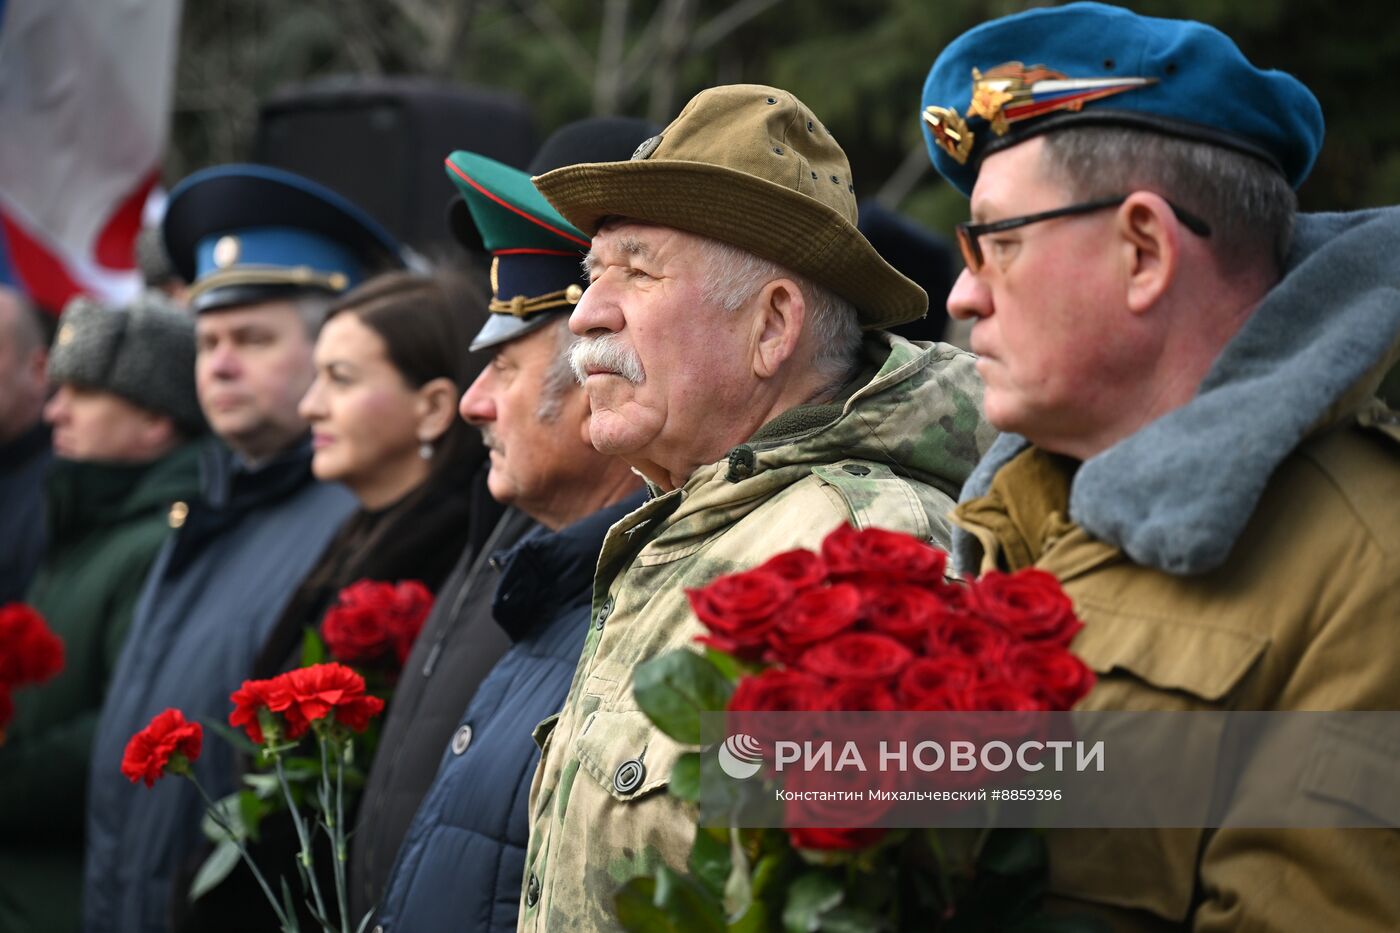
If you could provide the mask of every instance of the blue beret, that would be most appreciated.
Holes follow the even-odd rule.
[[[1198,22],[1154,18],[1098,3],[1086,2],[1033,10],[988,22],[963,34],[943,50],[931,69],[922,94],[922,125],[935,168],[953,185],[970,196],[982,156],[1060,127],[1090,124],[1128,125],[1215,144],[1249,153],[1278,168],[1295,189],[1307,176],[1323,143],[1324,125],[1320,105],[1304,84],[1284,72],[1255,68],[1225,34]]]
[[[373,217],[339,194],[294,173],[259,165],[223,165],[198,172],[181,182],[171,193],[162,228],[168,254],[180,275],[192,285],[190,299],[195,312],[286,296],[307,289],[338,294],[372,275],[404,265],[399,244]]]

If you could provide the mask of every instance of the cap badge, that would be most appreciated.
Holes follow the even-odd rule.
[[[1070,78],[1043,65],[1026,66],[1019,62],[1008,62],[982,73],[972,68],[973,90],[968,116],[980,116],[989,122],[994,133],[1005,136],[1011,123],[1033,118],[1059,110],[1080,111],[1085,103],[1157,83],[1157,79],[1140,77]]]
[[[241,252],[241,244],[236,236],[222,236],[214,245],[212,256],[214,263],[220,269],[232,267],[238,260]]]
[[[923,112],[922,119],[928,125],[936,143],[942,148],[959,164],[965,164],[972,150],[974,136],[956,109],[929,105]]]
[[[75,329],[71,323],[65,323],[58,333],[56,339],[57,346],[65,346],[71,343],[75,338]]]
[[[645,140],[639,144],[630,158],[632,161],[644,160],[648,159],[660,145],[663,139],[662,135],[655,135]]]

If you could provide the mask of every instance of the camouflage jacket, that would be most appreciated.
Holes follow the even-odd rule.
[[[690,643],[701,630],[689,610],[684,591],[793,547],[817,548],[824,535],[844,522],[903,530],[947,548],[950,531],[947,515],[964,479],[995,434],[980,417],[981,388],[971,355],[942,344],[918,345],[883,333],[866,340],[867,380],[843,402],[788,411],[718,462],[697,469],[682,488],[657,496],[609,530],[594,583],[592,622],[563,711],[535,732],[544,752],[531,789],[531,828],[518,928],[533,931],[614,929],[613,894],[622,883],[662,861],[684,867],[694,833],[695,814],[665,792],[672,765],[683,749],[657,731],[638,708],[631,691],[632,672],[639,663]]]

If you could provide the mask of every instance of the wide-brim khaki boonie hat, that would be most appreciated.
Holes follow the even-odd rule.
[[[694,97],[661,135],[645,141],[629,161],[585,164],[560,168],[532,179],[539,190],[572,225],[592,236],[605,218],[620,217],[653,223],[716,239],[769,259],[836,292],[857,307],[863,328],[883,328],[921,318],[927,311],[926,292],[887,263],[857,229],[856,199],[849,165],[843,150],[807,107],[788,92],[757,85],[733,85],[709,89]]]

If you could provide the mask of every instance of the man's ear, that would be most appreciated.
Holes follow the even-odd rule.
[[[1128,197],[1118,210],[1116,228],[1121,240],[1127,307],[1135,314],[1144,313],[1154,307],[1167,291],[1174,279],[1180,259],[1180,229],[1170,206],[1164,198],[1152,192],[1138,191]]]
[[[754,300],[758,307],[754,327],[753,367],[756,375],[762,379],[772,378],[795,353],[804,327],[807,322],[807,309],[804,295],[792,279],[780,278],[771,281],[762,288]]]
[[[418,389],[416,402],[418,426],[417,435],[421,442],[435,442],[447,432],[457,415],[459,393],[454,382],[444,377],[439,377],[426,383]]]

